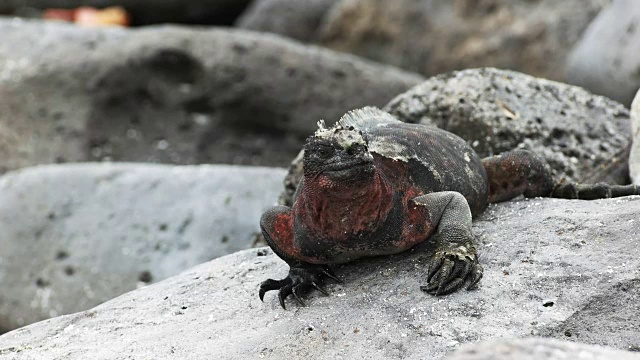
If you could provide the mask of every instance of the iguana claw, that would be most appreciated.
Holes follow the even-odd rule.
[[[469,283],[467,290],[473,289],[482,278],[483,270],[482,266],[478,264],[475,252],[469,250],[461,246],[454,249],[443,251],[438,251],[430,262],[427,274],[427,285],[419,287],[422,290],[435,296],[446,295],[460,289],[468,279]]]
[[[279,290],[278,295],[279,302],[283,309],[286,309],[285,300],[291,294],[300,306],[305,306],[305,303],[300,296],[312,288],[328,296],[330,294],[320,286],[325,278],[330,278],[337,282],[341,282],[339,278],[333,274],[329,268],[324,266],[306,264],[299,266],[290,267],[289,274],[286,278],[279,280],[268,279],[260,284],[259,295],[260,299],[263,301],[265,293],[272,290]]]

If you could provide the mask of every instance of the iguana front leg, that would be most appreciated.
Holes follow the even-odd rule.
[[[294,233],[292,215],[289,207],[281,206],[276,206],[264,213],[260,222],[262,233],[271,249],[290,266],[289,275],[285,278],[280,280],[268,279],[260,284],[259,296],[262,301],[265,293],[272,290],[278,290],[278,296],[281,307],[286,310],[285,299],[291,294],[300,305],[306,305],[301,298],[301,294],[313,288],[328,296],[328,292],[321,288],[324,278],[330,278],[340,283],[340,281],[327,266],[312,264],[296,259],[299,254],[294,239]]]
[[[430,261],[427,277],[427,285],[421,286],[421,290],[438,296],[451,293],[459,289],[468,281],[467,290],[474,288],[483,276],[483,268],[479,264],[471,230],[472,215],[466,199],[458,192],[447,191],[433,193],[417,197],[411,200],[410,211],[419,211],[432,224],[437,226],[437,231],[435,235],[437,242],[437,248],[433,257]]]

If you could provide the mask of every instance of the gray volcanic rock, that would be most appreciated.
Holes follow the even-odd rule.
[[[429,245],[395,256],[375,258],[334,268],[345,283],[326,285],[332,295],[327,297],[315,292],[307,296],[308,307],[298,307],[290,298],[287,302],[288,310],[280,309],[276,294],[269,292],[263,304],[257,296],[258,286],[263,279],[283,277],[289,267],[268,249],[252,249],[232,254],[194,268],[168,280],[126,294],[88,311],[48,320],[0,336],[0,358],[15,359],[50,358],[81,359],[131,358],[182,359],[298,358],[303,359],[367,358],[376,359],[439,359],[462,344],[499,337],[518,338],[538,334],[562,324],[591,302],[616,292],[623,285],[640,280],[640,221],[640,196],[587,202],[552,199],[519,200],[491,206],[474,224],[474,231],[479,237],[480,260],[485,268],[485,276],[478,291],[464,291],[440,298],[429,296],[418,289],[424,283],[426,259],[433,250]],[[626,349],[637,344],[627,338],[623,328],[604,334],[589,325],[578,332],[592,344],[616,343],[618,348]],[[630,310],[636,305],[622,302],[616,306]],[[618,320],[601,317],[602,326]]]
[[[630,175],[633,183],[640,185],[640,89],[635,97],[631,107],[631,116],[633,140],[630,154],[629,163]]]
[[[236,26],[244,29],[274,33],[305,42],[316,40],[317,35],[317,31],[325,15],[329,10],[338,0],[255,0],[236,22]]]
[[[627,348],[640,352],[640,279],[636,278],[613,285],[607,293],[594,297],[587,302],[578,310],[568,318],[556,326],[541,332],[541,335],[559,338],[563,337],[576,341],[606,345],[621,348]],[[616,334],[610,338],[609,334]]]
[[[529,149],[545,158],[551,166],[557,179],[590,183],[601,181],[612,183],[628,183],[628,154],[631,141],[629,111],[619,103],[590,93],[581,88],[534,77],[511,71],[483,68],[449,73],[434,77],[393,99],[384,109],[403,121],[437,126],[461,136],[483,157],[518,148]]]
[[[486,66],[510,69],[545,78],[563,80],[565,62],[571,48],[578,40],[589,23],[610,0],[540,0],[536,1],[476,0],[343,0],[331,9],[320,32],[320,43],[333,49],[352,53],[430,76],[453,70]]]
[[[280,189],[285,170],[253,167],[219,166],[200,166],[182,167],[142,164],[69,164],[33,167],[6,174],[0,178],[0,313],[0,330],[7,330],[59,315],[85,310],[137,287],[167,278],[197,264],[252,246],[259,229],[259,219],[262,212],[272,205]]]
[[[299,149],[303,138],[316,129],[317,120],[324,118],[331,122],[352,108],[373,104],[383,105],[396,95],[423,80],[420,76],[316,47],[305,46],[276,36],[229,29],[189,29],[174,27],[149,27],[139,30],[113,29],[88,29],[65,24],[0,20],[0,156],[4,160],[0,172],[34,164],[94,160],[134,161],[185,164],[219,162],[224,163],[286,165]]]
[[[636,0],[615,0],[612,4],[600,13],[588,27],[580,40],[572,51],[567,61],[567,81],[571,83],[585,88],[597,94],[604,95],[629,106],[635,94],[640,87],[640,7]]]
[[[133,23],[139,25],[166,22],[176,23],[177,22],[215,24],[231,24],[236,17],[244,10],[252,0],[129,0],[1,0],[0,5],[0,14],[21,12],[25,9],[72,8],[87,6],[102,8],[110,6],[121,6],[127,9],[133,16]]]
[[[564,360],[568,359],[581,360],[609,360],[613,359],[622,360],[636,360],[640,359],[640,354],[635,354],[627,351],[617,350],[605,347],[574,343],[549,339],[535,338],[530,338],[521,340],[507,339],[491,340],[475,344],[466,345],[447,356],[445,360],[538,360],[542,359],[549,360]]]

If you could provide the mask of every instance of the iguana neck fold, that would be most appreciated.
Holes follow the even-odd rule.
[[[303,188],[300,194],[297,205],[301,207],[301,221],[311,230],[320,237],[346,240],[359,234],[375,230],[386,218],[393,207],[393,193],[392,184],[377,170],[367,178],[344,182],[337,182],[322,174],[311,177],[306,177],[302,184]]]

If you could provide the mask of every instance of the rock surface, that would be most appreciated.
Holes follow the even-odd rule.
[[[533,77],[516,72],[487,68],[448,73],[434,77],[393,99],[384,109],[404,122],[432,124],[461,136],[483,157],[518,148],[529,149],[546,158],[553,170],[556,178],[587,183],[602,181],[613,183],[628,183],[628,153],[631,142],[629,112],[623,105],[601,96],[597,96],[577,87]]]
[[[132,161],[183,164],[219,162],[239,164],[286,165],[301,147],[302,139],[315,130],[318,119],[334,120],[350,109],[366,105],[380,105],[424,79],[420,76],[316,47],[306,46],[276,36],[229,29],[209,29],[191,30],[175,27],[150,27],[140,30],[79,28],[71,25],[0,19],[0,157],[4,160],[0,172],[36,164],[96,160]]]
[[[635,98],[631,107],[631,117],[633,138],[632,143],[632,148],[630,154],[629,165],[631,178],[634,184],[640,185],[640,89],[635,97]]]
[[[572,51],[567,63],[567,81],[618,101],[627,106],[630,105],[636,92],[640,87],[640,7],[636,0],[615,0],[612,4],[600,13],[589,26],[580,40]]]
[[[2,0],[0,4],[0,13],[19,13],[30,8],[38,9],[57,8],[75,8],[83,6],[89,6],[101,8],[111,6],[121,6],[127,9],[132,15],[133,25],[145,25],[165,22],[176,23],[221,24],[231,24],[252,0],[120,0]]]
[[[10,359],[54,358],[77,359],[103,359],[120,357],[166,359],[178,357],[182,359],[294,358],[305,359],[366,358],[439,359],[462,344],[498,337],[527,337],[561,325],[593,301],[607,296],[624,284],[640,280],[640,222],[637,215],[640,211],[640,196],[587,202],[552,199],[519,200],[491,206],[474,224],[485,275],[479,290],[437,298],[422,293],[417,287],[424,282],[425,261],[432,248],[340,266],[335,270],[345,283],[326,286],[333,296],[325,297],[315,292],[307,298],[308,307],[300,308],[289,298],[287,311],[281,309],[274,293],[268,293],[263,304],[257,297],[258,284],[266,278],[278,278],[286,275],[287,265],[266,249],[245,250],[196,267],[168,280],[126,294],[88,311],[51,319],[0,336],[0,357]],[[602,335],[587,322],[570,338],[562,334],[552,334],[558,338],[612,344],[619,349],[628,349],[638,345],[638,338],[627,338],[627,329],[614,328]],[[640,301],[640,292],[628,292],[628,301],[618,304],[618,311],[632,311]]]
[[[193,266],[220,256],[251,247],[259,228],[259,219],[263,211],[272,205],[280,189],[284,170],[257,167],[215,166],[175,166],[140,164],[69,164],[34,167],[6,174],[0,178],[0,292],[0,330],[7,330],[54,316],[85,310],[139,286],[167,278]]]
[[[640,291],[640,279],[636,278],[616,284],[607,293],[594,297],[588,301],[577,311],[557,326],[542,331],[541,335],[559,338],[564,337],[578,339],[582,342],[595,343],[617,347],[624,348],[624,344],[629,344],[627,348],[640,352],[640,302],[638,302]],[[608,338],[609,333],[615,333],[616,337]]]
[[[330,48],[351,53],[427,75],[433,75],[454,70],[484,66],[512,69],[536,76],[559,80],[564,80],[564,68],[568,53],[590,22],[610,0],[548,0],[526,1],[488,0],[343,0],[332,8],[320,32],[320,43]]]
[[[566,342],[548,339],[532,338],[518,340],[493,340],[482,342],[478,344],[465,345],[460,349],[447,356],[445,360],[538,360],[542,359],[549,360],[564,360],[568,359],[581,360],[609,360],[613,359],[622,360],[636,360],[640,359],[640,354],[636,354],[626,351],[617,350],[604,347]]]
[[[308,42],[316,39],[317,35],[317,31],[325,15],[329,10],[339,0],[255,0],[236,22],[236,26],[242,28],[250,30],[268,32],[286,36],[301,41]]]

